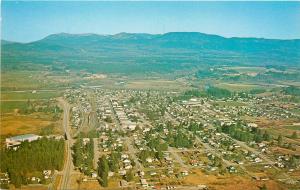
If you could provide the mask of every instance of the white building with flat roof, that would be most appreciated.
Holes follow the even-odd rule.
[[[39,139],[40,138],[42,137],[34,134],[24,134],[26,135],[22,135],[6,138],[6,147],[9,148],[11,147],[20,145],[22,142],[26,141],[31,142]]]

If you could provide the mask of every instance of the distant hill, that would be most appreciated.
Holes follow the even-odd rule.
[[[72,34],[62,33],[50,35],[40,40],[29,43],[13,43],[2,41],[2,68],[7,70],[12,69],[40,69],[45,67],[55,70],[63,70],[67,69],[76,70],[86,70],[92,72],[105,72],[109,73],[116,72],[120,73],[145,72],[170,72],[178,70],[201,67],[209,65],[271,65],[299,65],[300,61],[300,40],[280,40],[256,38],[225,38],[220,36],[194,32],[169,32],[171,33],[153,35],[149,34],[121,33],[113,35],[81,34]]]
[[[5,40],[1,40],[1,44],[4,45],[8,44],[17,43],[15,42]]]

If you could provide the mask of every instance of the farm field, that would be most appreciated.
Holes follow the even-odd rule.
[[[20,110],[25,110],[27,106],[27,101],[22,100],[20,101],[16,100],[12,101],[3,101],[2,99],[1,104],[1,114],[8,113],[18,112]]]
[[[46,132],[48,133],[59,134],[63,131],[57,122],[53,122],[52,117],[48,115],[36,113],[37,114],[26,115],[22,115],[6,114],[1,116],[1,136],[14,136],[16,135],[32,133],[39,134]]]
[[[124,85],[126,87],[124,88],[133,89],[141,89],[148,90],[146,89],[153,90],[185,90],[189,88],[183,85],[183,84],[176,81],[166,80],[138,80],[136,81],[130,81]]]
[[[40,91],[30,92],[26,91],[16,92],[5,92],[5,91],[1,93],[1,101],[8,101],[21,100],[25,101],[29,100],[44,99],[56,98],[56,97],[60,96],[61,92],[57,91]]]
[[[242,177],[237,175],[235,176],[224,176],[208,175],[198,170],[195,170],[192,174],[184,179],[183,183],[190,184],[208,184],[208,186],[218,190],[219,189],[230,190],[234,189],[255,190],[259,190],[262,185],[262,184],[266,184],[267,188],[270,189],[279,190],[286,189],[277,183],[278,182],[272,181],[268,181],[267,183],[263,183],[254,181],[249,178]]]
[[[255,89],[259,89],[263,88],[263,87],[259,85],[249,84],[233,83],[217,83],[215,86],[217,87],[226,89],[231,91],[238,92],[245,92]]]

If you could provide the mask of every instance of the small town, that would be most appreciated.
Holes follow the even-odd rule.
[[[195,97],[187,92],[183,95],[175,92],[169,92],[138,90],[113,90],[97,88],[83,88],[79,89],[68,90],[64,92],[62,101],[67,105],[69,121],[64,136],[44,136],[57,141],[63,139],[69,142],[69,149],[70,153],[68,157],[70,164],[64,169],[69,173],[65,175],[60,171],[43,170],[43,177],[51,184],[51,179],[58,175],[62,175],[64,180],[61,185],[65,188],[88,187],[101,187],[137,189],[211,189],[212,184],[206,183],[202,178],[213,176],[221,178],[225,181],[231,178],[241,177],[259,184],[272,183],[281,183],[293,187],[299,187],[298,173],[300,169],[299,162],[300,157],[298,136],[296,132],[289,135],[279,133],[278,135],[271,131],[264,128],[262,121],[250,119],[262,117],[275,122],[284,120],[293,125],[299,125],[300,116],[291,111],[295,108],[299,108],[299,104],[293,103],[283,106],[280,100],[283,95],[259,96],[248,94],[236,95],[226,98]],[[24,141],[32,142],[45,137],[32,134],[28,134],[7,138],[5,143],[7,148],[17,150]],[[31,183],[40,183],[40,176],[31,176]],[[3,173],[1,183],[9,182],[7,174]]]

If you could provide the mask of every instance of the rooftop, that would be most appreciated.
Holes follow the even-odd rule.
[[[25,135],[21,135],[8,138],[13,141],[15,141],[27,139],[34,137],[37,137],[37,135],[33,134],[23,134]]]

